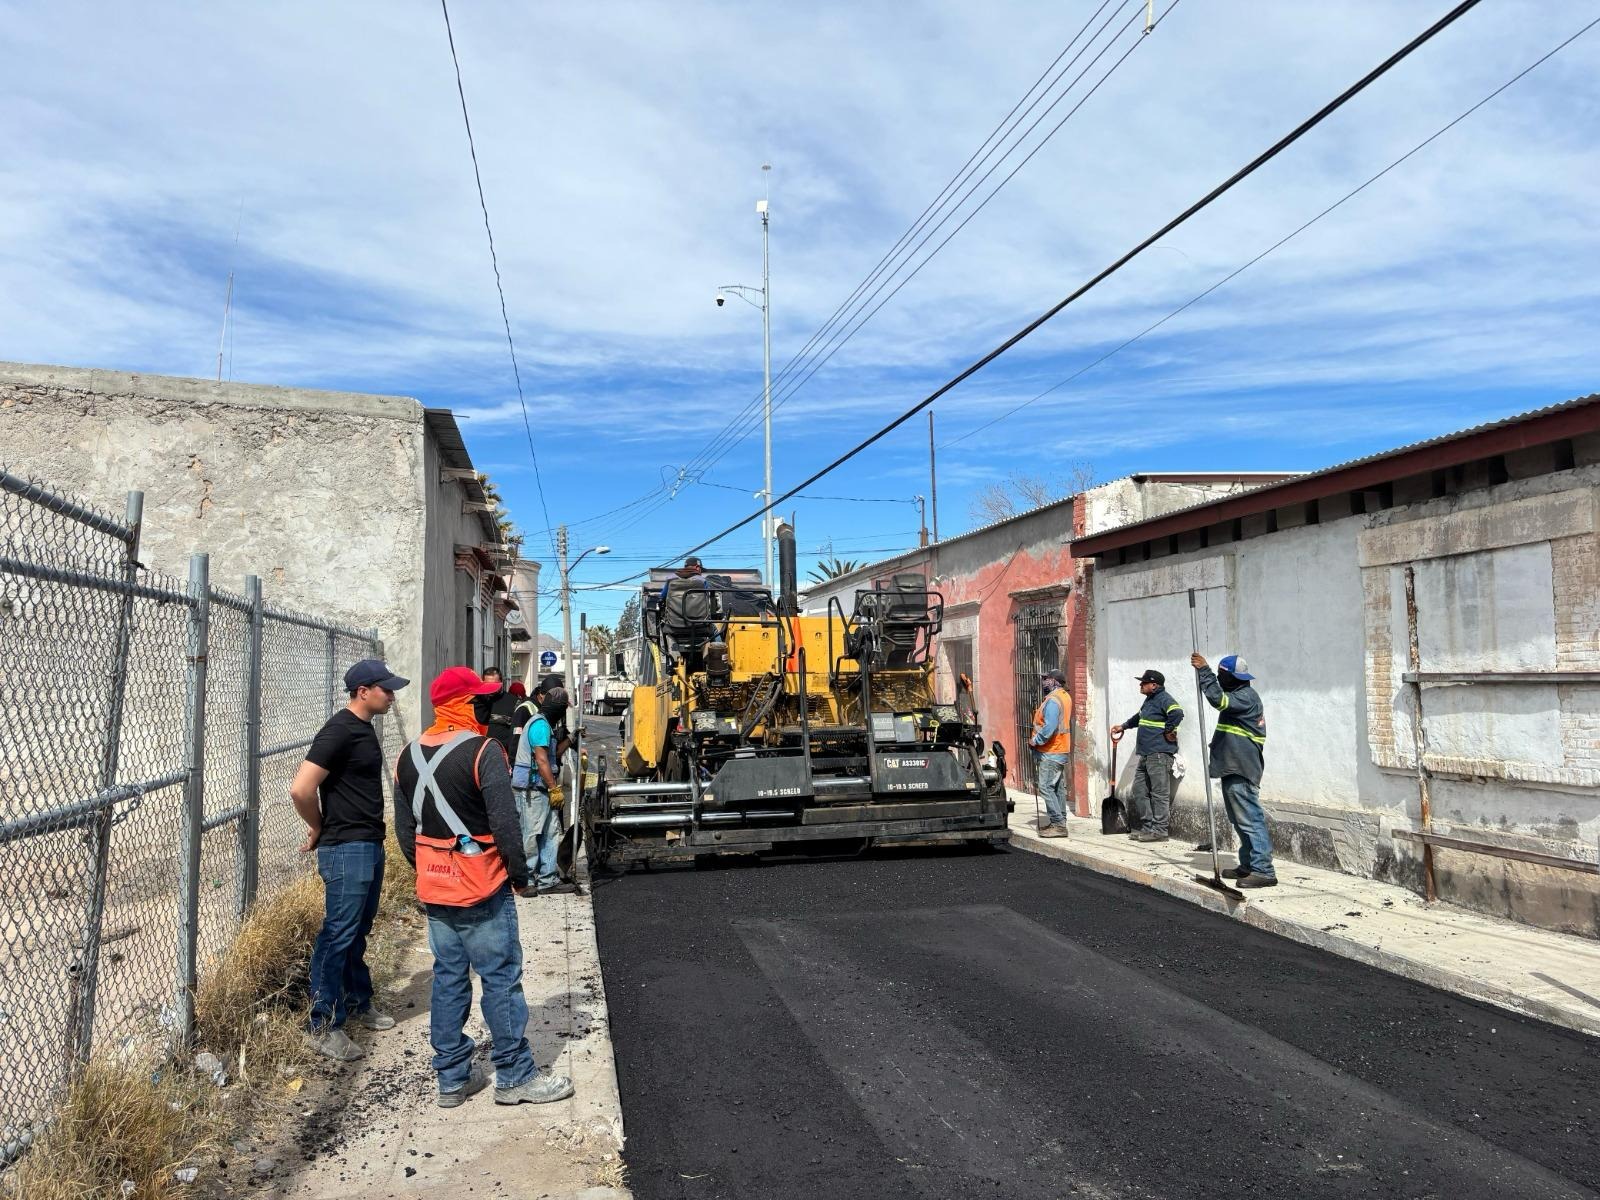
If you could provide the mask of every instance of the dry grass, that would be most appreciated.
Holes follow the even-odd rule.
[[[205,968],[196,997],[196,1047],[218,1056],[231,1076],[231,1086],[221,1090],[186,1067],[96,1058],[70,1087],[48,1132],[12,1171],[13,1194],[32,1200],[150,1200],[171,1195],[174,1170],[208,1153],[246,1122],[270,1122],[292,1099],[281,1086],[281,1075],[305,1064],[305,993],[310,952],[323,915],[323,888],[315,874],[297,878],[257,904],[228,948]],[[418,925],[414,874],[391,838],[380,907],[366,957],[378,988],[391,981]],[[134,1190],[124,1193],[122,1181],[131,1181]]]
[[[153,1200],[166,1194],[175,1170],[193,1155],[205,1153],[220,1143],[221,1123],[208,1108],[203,1086],[184,1073],[155,1073],[149,1064],[109,1060],[91,1062],[69,1090],[51,1128],[14,1169],[14,1193],[29,1200],[94,1200],[129,1197],[133,1200]],[[123,1180],[133,1183],[132,1191],[123,1191]]]

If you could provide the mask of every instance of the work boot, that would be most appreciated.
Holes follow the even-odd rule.
[[[540,896],[574,894],[578,891],[577,885],[567,881],[562,881],[551,885],[540,887],[536,894]]]
[[[365,1051],[350,1038],[342,1029],[329,1027],[311,1031],[305,1035],[305,1042],[311,1049],[332,1060],[340,1062],[351,1062],[365,1057]]]
[[[373,1031],[384,1031],[394,1028],[396,1024],[395,1018],[373,1007],[369,1007],[357,1015],[357,1019],[362,1026]]]
[[[1131,840],[1144,843],[1164,842],[1171,839],[1168,834],[1152,830],[1144,830],[1131,835]]]
[[[1069,831],[1063,823],[1053,823],[1040,830],[1039,836],[1046,838],[1065,838],[1070,836]]]
[[[1240,880],[1250,877],[1251,872],[1246,869],[1239,867],[1232,867],[1221,870],[1221,876],[1226,879],[1235,880]]]
[[[452,1091],[439,1091],[436,1103],[439,1108],[453,1108],[461,1105],[466,1098],[484,1089],[489,1081],[488,1076],[477,1063],[473,1063],[470,1070],[469,1078],[463,1086]]]
[[[1275,876],[1269,876],[1252,873],[1247,876],[1239,877],[1236,885],[1241,888],[1265,888],[1277,886],[1278,882]]]
[[[523,1103],[541,1104],[562,1100],[574,1094],[573,1082],[567,1077],[549,1072],[541,1072],[516,1087],[508,1088],[495,1087],[494,1101],[498,1105],[517,1105]]]

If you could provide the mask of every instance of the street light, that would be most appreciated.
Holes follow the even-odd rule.
[[[563,652],[567,673],[573,672],[571,608],[570,603],[570,573],[590,554],[607,555],[611,548],[603,544],[583,550],[573,562],[568,562],[569,541],[567,527],[563,524],[557,528],[556,544],[560,568],[560,597],[563,625]],[[578,720],[578,731],[573,735],[569,756],[572,773],[572,791],[575,797],[574,803],[565,806],[563,820],[569,825],[576,823],[582,788],[580,745],[582,722],[581,708]],[[581,688],[574,684],[573,679],[566,679],[569,696],[581,694]]]
[[[772,469],[772,421],[770,333],[769,208],[770,185],[768,181],[767,197],[756,202],[756,211],[761,217],[763,241],[763,283],[759,288],[747,285],[725,285],[716,292],[715,303],[719,308],[725,305],[726,293],[732,293],[763,313],[763,362],[764,382],[763,405],[764,447],[764,487],[760,496],[764,506],[771,506],[773,494]],[[764,511],[762,525],[765,554],[765,578],[769,588],[774,585],[775,540],[773,519],[770,511]],[[765,174],[771,171],[771,164],[763,163],[761,169]]]

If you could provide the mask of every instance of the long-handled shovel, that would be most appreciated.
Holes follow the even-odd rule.
[[[1244,893],[1226,884],[1221,877],[1214,817],[1214,805],[1208,757],[1208,744],[1203,715],[1206,704],[1197,674],[1196,679],[1197,704],[1196,719],[1200,734],[1202,773],[1204,779],[1213,875],[1209,878],[1200,874],[1193,876],[1197,881],[1222,893],[1230,899],[1241,902],[1247,899]],[[1198,655],[1198,635],[1194,588],[1188,590],[1193,654]]]

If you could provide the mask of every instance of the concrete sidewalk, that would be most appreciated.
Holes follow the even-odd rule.
[[[1430,905],[1405,888],[1278,859],[1279,887],[1247,892],[1248,900],[1239,904],[1193,879],[1196,873],[1211,874],[1211,854],[1195,852],[1192,842],[1133,843],[1124,835],[1101,835],[1098,819],[1069,818],[1070,839],[1042,839],[1037,834],[1032,794],[1013,790],[1012,845],[1152,888],[1277,934],[1448,991],[1594,1035],[1600,1035],[1600,943],[1545,931],[1438,903]],[[1223,867],[1236,864],[1235,854],[1223,854]]]
[[[619,1165],[624,1131],[589,895],[517,899],[530,1018],[527,1033],[539,1065],[571,1076],[577,1091],[572,1099],[548,1105],[495,1106],[492,1086],[452,1111],[437,1108],[427,1032],[432,960],[423,932],[412,949],[395,985],[380,1000],[399,1022],[394,1030],[377,1034],[355,1031],[370,1056],[333,1079],[301,1113],[291,1135],[298,1144],[297,1164],[250,1196],[320,1200],[354,1197],[404,1197],[428,1193],[522,1200],[628,1200]],[[467,1033],[479,1041],[486,1068],[488,1039],[475,996]]]

